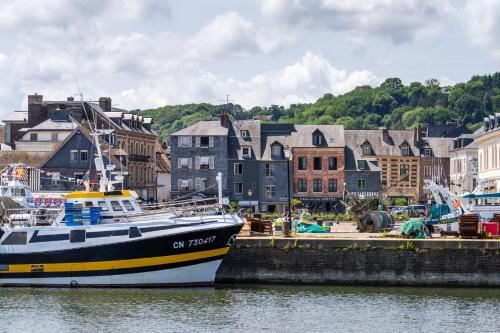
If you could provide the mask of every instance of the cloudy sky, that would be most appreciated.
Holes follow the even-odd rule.
[[[124,108],[144,108],[172,104],[196,102],[219,103],[228,93],[236,102],[246,106],[311,102],[328,92],[339,94],[364,84],[376,85],[388,77],[400,77],[406,83],[435,77],[445,84],[468,80],[471,75],[490,73],[500,70],[500,0],[378,0],[197,0],[126,0],[0,0],[0,118],[12,111],[26,108],[26,95],[36,92],[48,99],[65,99],[81,90],[85,99],[96,99],[100,96],[111,96],[114,104]]]

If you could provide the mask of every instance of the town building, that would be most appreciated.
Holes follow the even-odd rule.
[[[477,187],[477,175],[473,175],[473,169],[477,173],[477,163],[478,149],[477,144],[474,140],[474,134],[464,134],[454,139],[453,148],[450,153],[450,191],[456,195],[461,195],[465,193],[470,193]]]
[[[229,145],[228,150],[228,183],[232,192],[231,199],[238,201],[240,207],[250,208],[259,213],[261,206],[261,180],[260,163],[262,155],[261,150],[261,122],[258,120],[243,120],[231,122],[229,127],[228,138]]]
[[[223,192],[225,196],[229,195],[227,178],[228,176],[228,128],[230,124],[227,114],[221,116],[221,121],[202,121],[174,133],[170,136],[171,156],[172,198],[199,196],[213,196],[217,195],[217,182],[216,177],[220,171],[223,175]]]
[[[483,127],[476,133],[475,140],[477,145],[478,163],[478,174],[484,185],[484,189],[485,193],[500,192],[500,113],[495,113],[495,114],[485,118],[484,119]]]
[[[344,150],[345,146],[343,126],[337,125],[295,125],[294,130],[291,134],[290,146],[292,147],[293,175],[293,196],[298,199],[312,211],[342,211],[343,207],[340,202],[344,195],[344,185],[345,181],[344,177],[345,161]]]
[[[378,129],[376,130],[357,130],[345,131],[346,135],[350,136],[349,142],[350,146],[354,148],[361,158],[362,169],[370,168],[368,163],[374,164],[380,168],[380,174],[382,193],[387,199],[388,203],[392,203],[395,198],[406,198],[410,204],[419,202],[420,196],[420,161],[419,150],[417,145],[418,137],[414,131],[410,130],[396,130]]]
[[[156,170],[157,192],[156,198],[157,202],[165,202],[171,200],[171,164],[167,152],[160,142],[157,142],[156,147],[156,164],[157,162]]]
[[[369,197],[377,197],[382,189],[381,182],[381,171],[376,158],[371,155],[363,155],[363,144],[358,141],[358,135],[357,131],[351,130],[344,131],[345,141],[345,169],[344,174],[346,195],[350,196],[366,198]]]
[[[41,190],[59,190],[68,191],[80,188],[80,179],[86,178],[95,183],[100,175],[95,172],[94,156],[96,149],[93,139],[90,134],[92,128],[106,132],[101,142],[101,148],[110,166],[109,173],[119,186],[134,190],[142,200],[154,200],[156,196],[156,152],[155,147],[158,137],[152,129],[152,120],[112,106],[110,97],[101,97],[98,102],[86,101],[75,101],[73,97],[60,101],[44,101],[42,95],[35,94],[28,96],[28,111],[16,111],[5,120],[4,142],[17,151],[48,152],[48,159],[41,164],[42,171],[52,174],[51,179],[44,177],[40,180]]]

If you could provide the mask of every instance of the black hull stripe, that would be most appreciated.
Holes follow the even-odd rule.
[[[70,278],[75,277],[104,276],[128,274],[150,272],[167,269],[184,267],[223,259],[224,255],[187,261],[161,265],[138,267],[134,268],[116,269],[92,271],[62,272],[40,272],[18,273],[0,273],[0,280],[16,279],[23,278],[55,278],[66,277]]]
[[[211,250],[222,248],[228,246],[232,236],[238,234],[243,225],[232,225],[221,228],[185,231],[185,232],[149,238],[138,237],[123,242],[83,247],[61,250],[27,253],[0,253],[0,265],[23,264],[76,263],[74,262],[107,261],[146,258],[165,256]],[[199,240],[208,240],[200,244],[194,243]],[[208,241],[215,236],[213,241]]]

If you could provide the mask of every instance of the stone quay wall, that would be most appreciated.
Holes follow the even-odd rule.
[[[215,282],[220,284],[259,283],[310,284],[339,285],[383,285],[406,286],[444,286],[467,287],[500,287],[500,240],[467,240],[463,239],[437,240],[377,239],[362,239],[278,238],[263,237],[259,238],[240,238],[236,240],[217,273]]]

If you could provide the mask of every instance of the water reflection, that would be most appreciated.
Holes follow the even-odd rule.
[[[160,332],[170,331],[225,332],[267,331],[278,332],[308,332],[331,331],[354,332],[384,332],[391,331],[420,332],[424,331],[441,332],[459,331],[478,332],[496,331],[500,301],[500,289],[394,288],[374,287],[262,286],[219,286],[215,288],[189,289],[24,289],[8,288],[0,289],[0,320],[2,331],[11,332],[84,332],[95,331],[118,332],[137,331]]]

